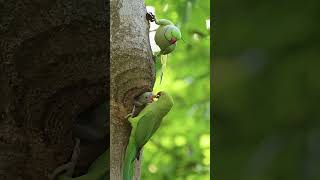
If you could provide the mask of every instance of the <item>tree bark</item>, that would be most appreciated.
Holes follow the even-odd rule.
[[[112,180],[122,180],[122,164],[131,129],[130,125],[125,117],[132,110],[134,97],[135,97],[146,91],[152,91],[155,79],[155,68],[149,41],[149,24],[146,18],[146,9],[143,0],[112,0],[110,4],[111,26],[111,39],[110,43],[111,48],[110,55],[111,59],[110,70],[111,73],[110,78],[110,99],[110,111],[111,115],[110,120],[111,148],[110,153],[111,157],[110,164],[110,175]],[[136,162],[135,179],[140,179],[140,162]]]
[[[73,148],[72,133],[72,124],[77,115],[89,107],[102,103],[106,100],[106,95],[110,90],[107,82],[106,65],[109,60],[106,44],[108,40],[106,9],[104,0],[91,1],[85,0],[58,0],[54,1],[42,0],[25,1],[21,0],[0,1],[0,117],[0,180],[46,180],[48,175],[53,169],[69,160]],[[90,162],[86,162],[84,166],[88,166]]]

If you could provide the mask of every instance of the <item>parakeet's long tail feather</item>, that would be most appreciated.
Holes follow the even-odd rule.
[[[160,84],[161,84],[163,77],[164,72],[166,69],[166,65],[168,57],[168,55],[162,55],[161,58],[161,63],[162,65],[161,69]]]
[[[132,180],[133,176],[134,166],[134,160],[136,159],[137,155],[137,149],[133,142],[133,139],[130,137],[128,146],[127,147],[124,161],[123,172],[123,180]]]

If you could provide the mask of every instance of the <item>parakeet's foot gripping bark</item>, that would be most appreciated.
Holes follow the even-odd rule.
[[[110,161],[109,148],[93,162],[89,168],[87,173],[79,177],[72,178],[73,172],[77,162],[80,152],[80,140],[76,138],[76,144],[74,148],[72,156],[71,161],[65,164],[60,166],[54,170],[52,174],[49,175],[49,179],[52,180],[109,180],[109,172],[108,174],[109,168],[109,159]]]
[[[132,180],[134,169],[134,161],[139,158],[140,151],[143,147],[150,139],[159,127],[161,123],[163,118],[168,114],[171,109],[173,105],[173,99],[168,93],[164,92],[159,92],[156,97],[158,100],[149,104],[147,104],[145,108],[135,117],[129,117],[128,121],[129,121],[132,127],[131,133],[129,138],[129,142],[126,149],[126,153],[124,158],[122,172],[123,170],[123,180]]]
[[[146,17],[147,20],[151,22],[154,22],[155,20],[155,15],[153,13],[149,12],[147,12]]]
[[[72,175],[80,153],[80,140],[78,139],[76,139],[75,147],[74,148],[70,162],[69,162],[58,167],[54,170],[52,174],[48,175],[49,179],[50,180],[55,180],[57,176],[63,172],[65,172],[64,175],[68,177],[72,177]]]

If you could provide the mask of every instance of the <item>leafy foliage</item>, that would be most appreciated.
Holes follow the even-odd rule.
[[[216,148],[214,169],[216,178],[220,180],[240,179],[249,180],[265,180],[288,179],[292,180],[309,179],[313,180],[320,179],[319,139],[320,135],[319,112],[319,95],[313,97],[313,94],[319,94],[319,71],[320,63],[318,55],[319,47],[316,43],[320,39],[313,36],[319,32],[318,20],[319,14],[319,1],[310,1],[302,6],[300,1],[277,1],[273,0],[267,1],[237,1],[225,0],[219,1],[215,18],[217,45],[215,49],[214,66],[213,70],[215,75],[214,84],[214,112],[215,144]]]
[[[184,41],[179,41],[175,51],[168,56],[167,68],[164,74],[162,83],[159,85],[160,73],[159,67],[156,75],[158,75],[154,90],[156,92],[160,90],[168,91],[174,98],[175,104],[172,110],[166,117],[159,130],[147,144],[144,149],[144,153],[142,169],[142,179],[147,179],[160,180],[165,179],[186,180],[199,179],[204,180],[209,179],[210,151],[210,131],[209,127],[210,101],[210,62],[209,58],[210,52],[209,48],[210,44],[209,42],[210,38],[209,29],[206,24],[206,20],[210,20],[209,13],[209,1],[184,0],[158,1],[146,0],[146,6],[153,6],[155,10],[155,14],[157,18],[161,18],[168,19],[175,23],[181,30]],[[157,65],[160,66],[160,61]]]

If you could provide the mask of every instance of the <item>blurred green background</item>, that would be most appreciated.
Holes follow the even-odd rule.
[[[315,0],[311,1],[281,1],[223,0],[216,2],[214,8],[213,24],[214,61],[212,70],[214,75],[213,96],[213,122],[214,127],[213,164],[214,179],[228,180],[320,180],[320,118],[319,113],[320,89],[319,76],[320,78],[319,37],[320,1]]]
[[[185,42],[179,41],[175,51],[168,56],[167,68],[164,74],[162,83],[159,84],[160,74],[159,61],[157,65],[157,80],[155,84],[154,91],[164,90],[169,92],[173,97],[175,103],[173,108],[163,121],[162,125],[145,147],[144,152],[141,174],[141,179],[146,180],[209,180],[210,162],[210,61],[210,28],[209,24],[210,20],[210,6],[209,1],[183,0],[172,0],[168,1],[160,0],[156,1],[148,0],[145,3],[149,11],[153,11],[158,19],[169,19],[181,29],[182,35]],[[150,42],[154,51],[158,50],[154,46],[154,42]],[[155,29],[153,22],[151,30]],[[152,37],[150,41],[154,41]]]

